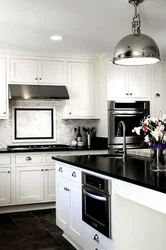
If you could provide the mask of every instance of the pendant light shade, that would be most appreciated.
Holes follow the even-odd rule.
[[[152,38],[147,35],[143,34],[141,34],[140,29],[141,22],[140,21],[140,17],[138,13],[137,12],[137,6],[140,2],[138,1],[144,1],[142,0],[129,0],[129,3],[132,3],[135,7],[135,15],[133,19],[132,26],[132,30],[133,34],[128,35],[121,39],[114,50],[113,61],[114,64],[127,66],[132,65],[144,65],[156,63],[160,61],[160,54],[159,49],[156,43]]]

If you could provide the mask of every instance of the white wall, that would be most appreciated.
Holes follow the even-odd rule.
[[[51,107],[55,107],[56,109],[56,143],[61,144],[70,144],[72,139],[72,129],[79,126],[84,127],[92,128],[93,127],[97,127],[97,125],[98,121],[94,120],[62,120],[63,112],[63,110],[65,106],[65,101],[14,101],[10,101],[9,108],[9,119],[5,120],[0,120],[0,148],[2,148],[12,144],[12,124],[13,120],[12,113],[12,106],[23,107],[46,107],[44,106]],[[16,144],[26,144],[24,143],[20,143],[20,142]],[[45,141],[43,144],[48,142]]]

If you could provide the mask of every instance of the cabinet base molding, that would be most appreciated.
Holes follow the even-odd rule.
[[[71,243],[77,250],[83,250],[83,248],[76,243],[72,238],[69,237],[71,236],[69,236],[64,232],[62,235],[65,239]]]
[[[0,214],[5,213],[17,212],[30,211],[34,210],[51,209],[55,209],[56,205],[56,203],[54,202],[50,202],[48,203],[44,203],[34,204],[18,205],[2,207],[0,207]]]

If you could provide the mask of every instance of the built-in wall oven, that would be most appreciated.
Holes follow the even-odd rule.
[[[111,190],[112,192],[111,185],[111,180],[108,180],[91,175],[86,173],[82,173],[82,179],[83,183],[82,190],[82,218],[84,222],[85,222],[107,237],[111,239]]]
[[[138,136],[137,134],[132,132],[133,128],[136,127],[140,126],[142,120],[144,120],[150,113],[150,102],[148,101],[126,101],[128,102],[122,101],[108,101],[108,145],[109,147],[115,145],[115,148],[116,147],[123,144],[123,133],[121,128],[120,134],[118,130],[118,125],[120,121],[124,122],[126,126],[126,143],[127,147],[136,147],[143,142],[143,134],[142,136]]]

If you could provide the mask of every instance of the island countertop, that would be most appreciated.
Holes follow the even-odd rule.
[[[132,156],[128,158],[125,163],[120,159],[114,158],[116,159],[105,158],[101,155],[86,155],[88,156],[82,155],[84,156],[66,156],[52,157],[52,159],[65,163],[73,165],[77,167],[98,173],[103,175],[121,180],[147,188],[164,193],[166,193],[166,172],[159,172],[161,173],[152,172],[150,167],[151,163],[151,159],[148,157]]]

